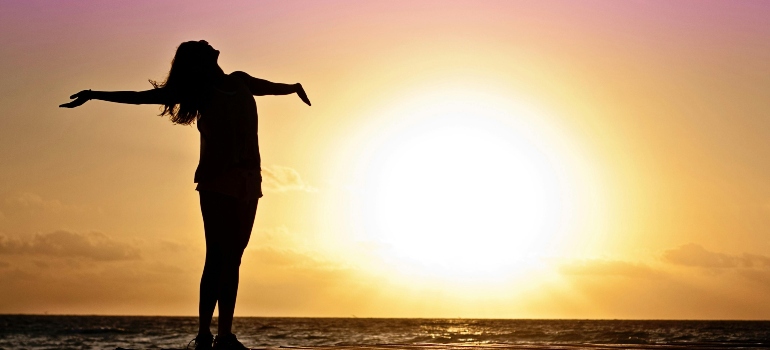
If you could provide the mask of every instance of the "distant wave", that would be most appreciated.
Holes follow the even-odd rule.
[[[103,334],[114,333],[118,334],[125,333],[131,333],[130,331],[122,328],[104,327],[99,327],[95,328],[73,329],[68,329],[62,330],[62,333],[69,334]]]
[[[319,318],[235,318],[234,331],[245,344],[252,347],[305,346],[346,346],[388,344],[507,344],[525,347],[555,345],[567,349],[615,346],[623,348],[651,349],[675,346],[723,348],[770,348],[770,321],[644,321],[622,320],[536,320],[404,319]],[[140,317],[0,315],[0,348],[55,349],[116,348],[183,348],[194,336],[197,329],[197,319],[193,317]]]

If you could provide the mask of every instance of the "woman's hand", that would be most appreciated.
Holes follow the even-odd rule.
[[[92,90],[84,90],[70,96],[70,98],[75,100],[68,103],[62,104],[58,107],[68,108],[72,108],[77,107],[83,104],[92,98],[91,96]]]
[[[311,103],[301,84],[297,83],[296,86],[297,91],[296,92],[300,99],[309,106],[311,106]]]

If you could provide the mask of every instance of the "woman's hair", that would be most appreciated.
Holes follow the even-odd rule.
[[[150,83],[156,88],[170,89],[171,94],[176,97],[174,103],[164,104],[160,116],[168,115],[173,123],[187,125],[194,123],[208,103],[212,87],[212,71],[216,66],[216,61],[207,50],[208,44],[204,42],[188,41],[179,45],[172,61],[170,70],[165,80],[161,83],[150,79]]]

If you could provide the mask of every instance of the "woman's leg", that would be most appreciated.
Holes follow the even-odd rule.
[[[205,262],[200,284],[199,315],[199,334],[210,334],[210,327],[213,315],[218,299],[221,263],[221,250],[219,242],[217,238],[222,230],[222,226],[226,218],[222,216],[223,211],[220,209],[222,205],[220,198],[216,193],[203,191],[199,192],[201,211],[203,217],[206,246],[206,255]]]
[[[198,334],[211,334],[210,327],[214,310],[218,299],[219,274],[221,263],[219,258],[219,254],[215,253],[219,249],[211,244],[207,244],[206,258],[200,284],[199,315],[199,330]]]
[[[257,200],[247,201],[239,200],[233,197],[213,192],[200,191],[201,207],[204,220],[207,248],[206,263],[201,281],[201,297],[199,306],[200,328],[208,330],[216,303],[219,303],[218,335],[226,335],[231,333],[232,322],[239,279],[239,268],[242,255],[250,237],[256,211]]]
[[[245,201],[240,199],[238,202],[234,212],[237,216],[234,221],[235,225],[234,234],[223,239],[222,250],[223,250],[219,289],[219,308],[218,331],[218,335],[226,335],[231,334],[232,323],[236,301],[239,282],[239,269],[243,253],[249,241],[255,217],[257,206],[257,199]]]

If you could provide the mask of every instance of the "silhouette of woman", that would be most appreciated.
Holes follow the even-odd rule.
[[[173,123],[187,125],[196,122],[201,136],[200,159],[195,175],[204,225],[206,246],[206,257],[200,284],[199,315],[199,332],[194,340],[196,349],[246,349],[231,332],[239,278],[239,267],[252,230],[258,201],[262,194],[257,129],[257,109],[253,95],[284,95],[296,93],[305,104],[311,104],[301,84],[280,84],[252,77],[246,73],[238,71],[226,75],[217,63],[219,52],[205,41],[186,41],[178,47],[166,80],[161,83],[150,81],[155,88],[144,91],[125,91],[109,92],[85,90],[70,96],[74,100],[59,107],[73,108],[93,99],[125,104],[158,104],[164,106],[161,115],[168,115]],[[209,332],[214,310],[218,302],[219,308],[218,333],[216,338]]]

